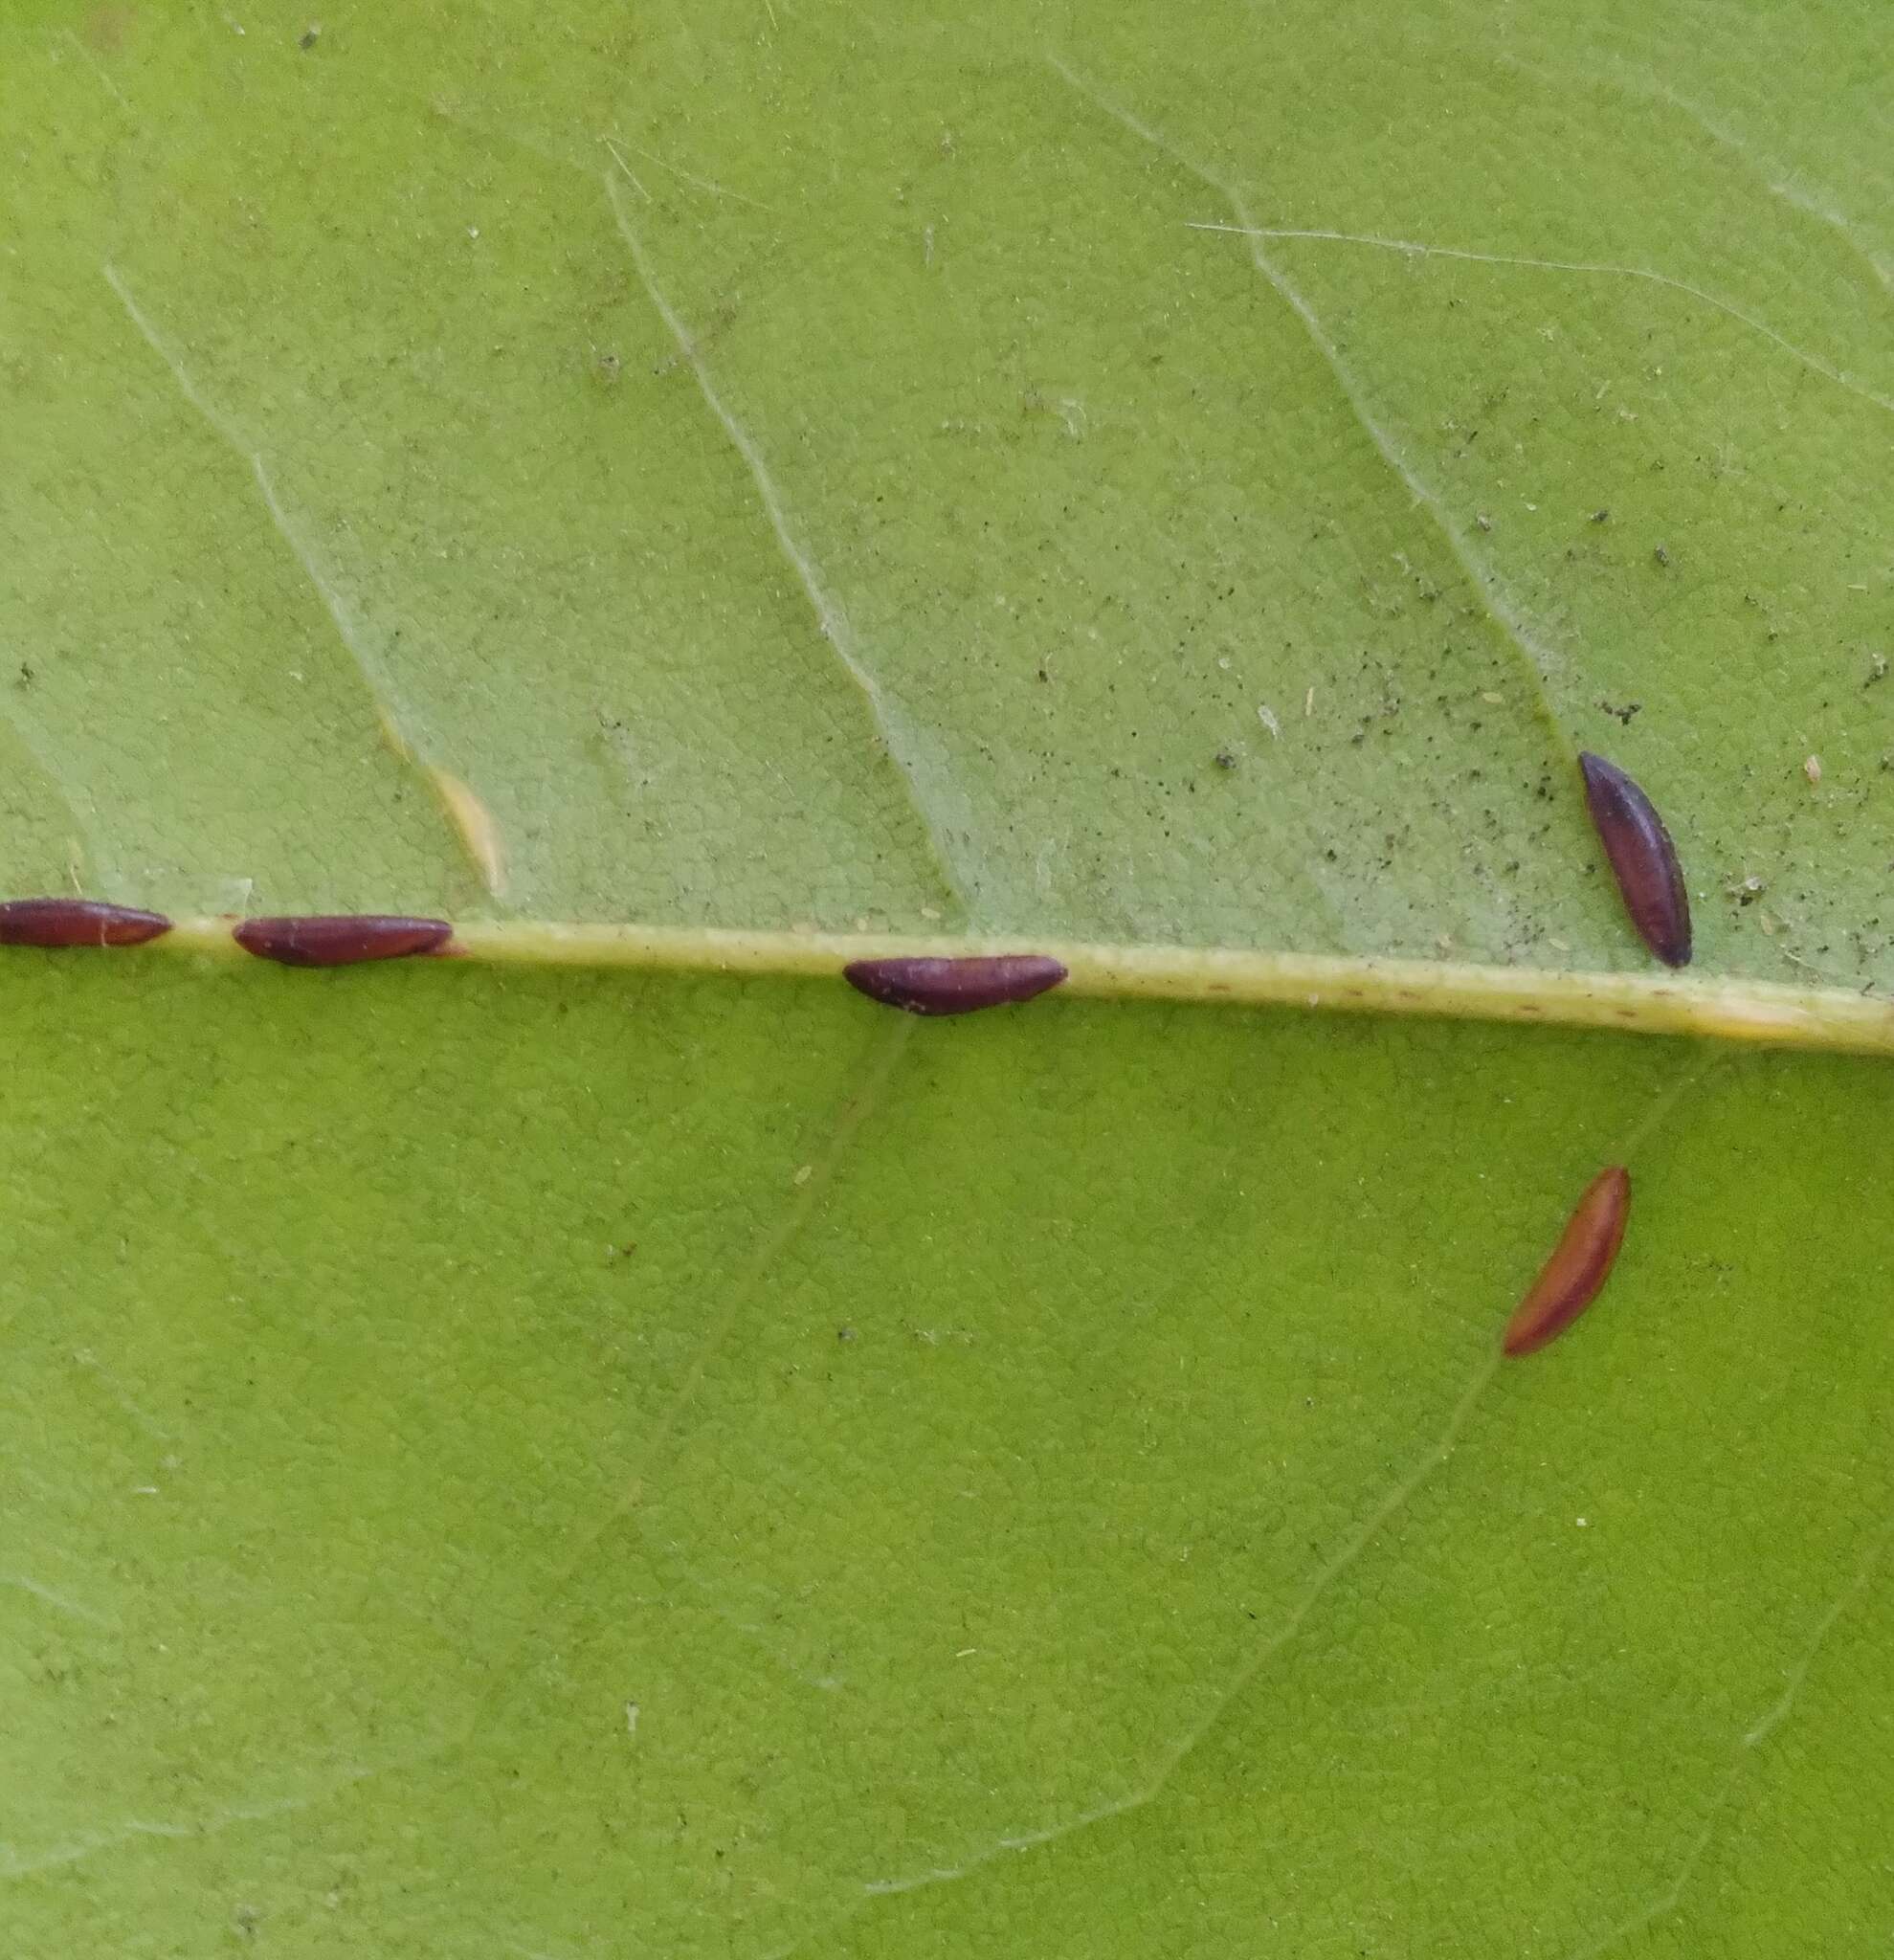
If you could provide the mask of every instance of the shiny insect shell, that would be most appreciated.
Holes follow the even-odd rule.
[[[293,967],[331,967],[434,953],[452,936],[452,925],[446,921],[393,915],[313,915],[246,919],[234,925],[233,937],[243,949],[258,957]]]
[[[84,899],[46,897],[0,902],[0,944],[43,947],[123,947],[144,944],[170,930],[172,922],[163,914]]]
[[[848,984],[874,1000],[913,1013],[930,1016],[955,1015],[1033,998],[1064,981],[1068,970],[1059,961],[1040,954],[958,957],[898,957],[854,961],[842,969]]]
[[[1504,1354],[1515,1357],[1529,1354],[1557,1337],[1593,1303],[1608,1278],[1620,1248],[1627,1222],[1631,1190],[1628,1169],[1614,1165],[1601,1171],[1585,1190],[1550,1257],[1510,1318],[1502,1342]]]
[[[1582,752],[1578,759],[1591,815],[1605,851],[1632,923],[1654,955],[1675,969],[1690,963],[1692,935],[1687,893],[1676,851],[1665,826],[1643,790],[1622,770],[1592,752]]]

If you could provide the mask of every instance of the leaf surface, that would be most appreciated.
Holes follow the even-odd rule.
[[[321,975],[164,954],[8,954],[0,1592],[0,1866],[15,1951],[169,1957],[267,1940],[282,1954],[1766,1954],[1865,1950],[1889,1935],[1888,1479],[1881,1064],[1621,1036],[1070,997],[923,1025],[821,981],[591,972],[453,960]],[[1575,752],[1604,751],[1650,790],[1683,853],[1708,975],[1885,986],[1890,357],[1886,21],[1876,8],[1321,8],[854,10],[802,0],[636,10],[23,8],[0,31],[2,284],[0,815],[10,886],[200,913],[373,909],[488,920],[973,935],[1642,970],[1576,788]],[[1592,1174],[1630,1166],[1631,1232],[1600,1303],[1546,1354],[1502,1367],[1497,1333]]]

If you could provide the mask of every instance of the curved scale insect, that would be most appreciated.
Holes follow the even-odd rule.
[[[1692,959],[1692,936],[1688,897],[1675,847],[1662,821],[1648,796],[1627,773],[1589,750],[1578,755],[1589,809],[1632,923],[1652,952],[1668,966],[1681,969]]]
[[[843,968],[843,976],[853,988],[876,1001],[917,1014],[931,1016],[955,1015],[1033,998],[1066,980],[1068,969],[1058,961],[1043,954],[957,957],[901,957],[857,960]]]
[[[1606,1282],[1620,1248],[1626,1227],[1631,1191],[1629,1173],[1624,1167],[1612,1166],[1599,1172],[1581,1196],[1554,1250],[1508,1321],[1503,1339],[1503,1352],[1511,1358],[1529,1354],[1555,1339],[1591,1304]]]

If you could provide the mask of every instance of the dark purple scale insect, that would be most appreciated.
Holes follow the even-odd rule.
[[[1653,954],[1676,969],[1689,964],[1692,948],[1688,897],[1675,848],[1665,827],[1645,792],[1622,770],[1594,754],[1583,751],[1578,757],[1590,813],[1617,882],[1630,919]]]
[[[954,1015],[1035,997],[1067,979],[1067,969],[1056,959],[1039,955],[1003,955],[952,958],[914,957],[858,960],[844,967],[843,975],[850,985],[872,999],[913,1013],[931,1016]]]
[[[232,929],[235,943],[256,956],[292,967],[331,967],[435,953],[448,941],[454,928],[445,921],[393,915],[317,915],[313,916],[255,918],[242,921]]]
[[[159,913],[90,900],[47,897],[0,902],[0,944],[51,947],[137,946],[169,931],[172,922]]]
[[[1622,1167],[1611,1167],[1598,1173],[1581,1196],[1556,1247],[1510,1318],[1503,1338],[1503,1350],[1509,1358],[1529,1354],[1557,1337],[1588,1307],[1602,1288],[1617,1257],[1627,1223],[1631,1191],[1628,1171]]]

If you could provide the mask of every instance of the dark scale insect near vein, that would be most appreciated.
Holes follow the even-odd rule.
[[[1554,1250],[1509,1320],[1502,1342],[1504,1354],[1515,1357],[1531,1353],[1561,1334],[1594,1300],[1612,1270],[1624,1236],[1630,1199],[1629,1170],[1615,1165],[1601,1171],[1584,1192]]]
[[[933,1016],[954,1015],[1035,997],[1067,979],[1067,969],[1059,961],[1040,954],[947,958],[912,957],[858,960],[844,967],[843,975],[850,985],[876,1001],[918,1014]]]
[[[434,953],[446,944],[453,931],[447,921],[393,915],[315,915],[297,917],[267,917],[240,921],[232,930],[236,944],[257,957],[295,967],[331,967]]]
[[[163,914],[89,900],[48,897],[0,902],[0,944],[45,947],[123,947],[144,944],[170,930],[172,922]]]
[[[1687,893],[1675,848],[1665,827],[1647,795],[1627,774],[1593,752],[1583,752],[1578,758],[1592,818],[1602,842],[1632,923],[1654,954],[1673,969],[1687,965],[1692,957],[1692,935]]]

